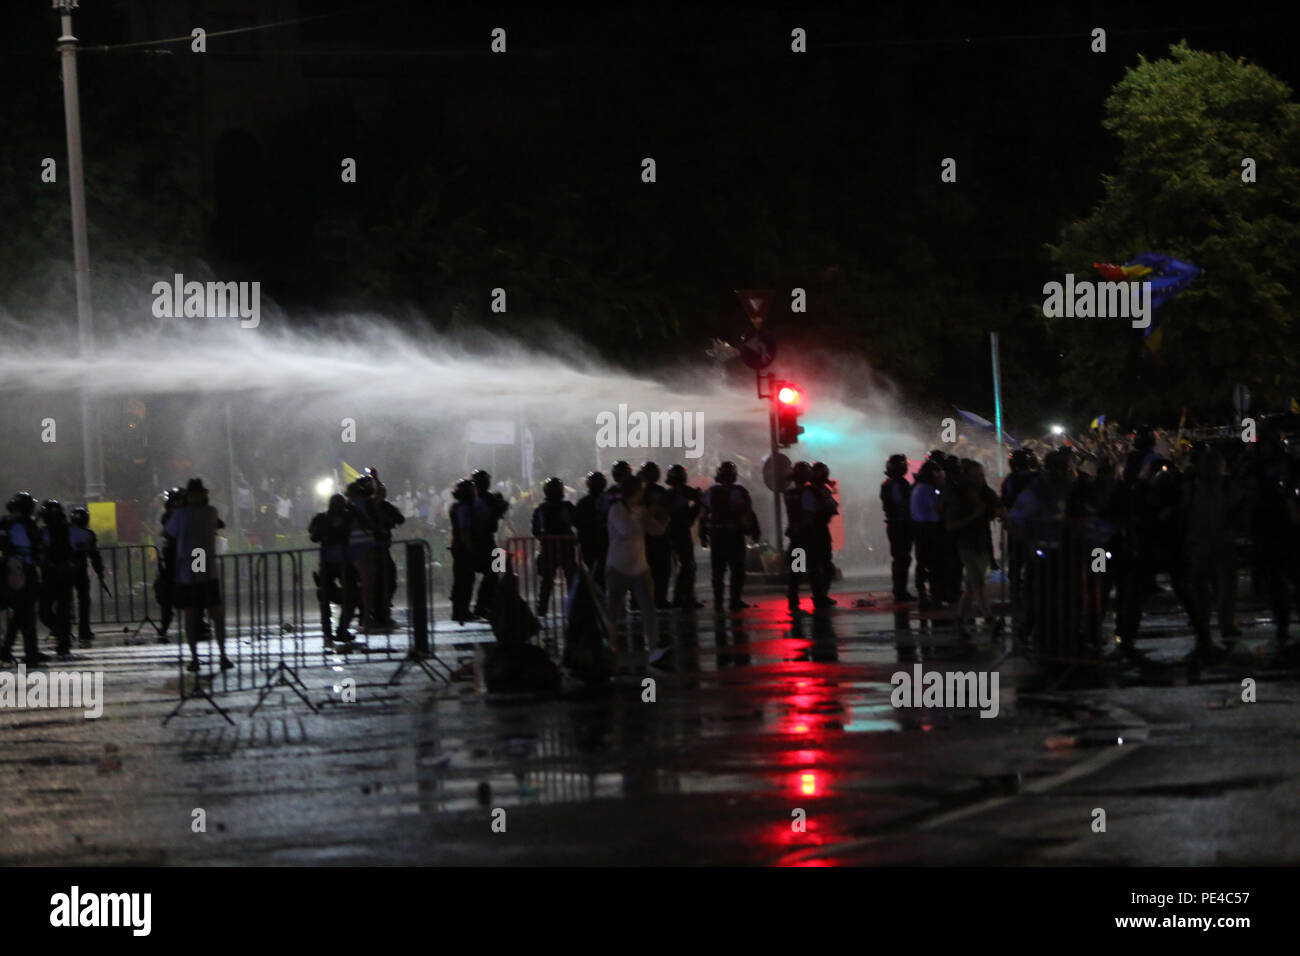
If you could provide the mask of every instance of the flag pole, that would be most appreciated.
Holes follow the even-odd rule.
[[[996,332],[990,332],[990,336],[995,416],[995,425],[999,484],[1003,480],[1005,463],[1003,453],[1002,409],[1000,379],[998,336]]]

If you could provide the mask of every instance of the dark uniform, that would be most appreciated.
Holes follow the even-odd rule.
[[[670,467],[668,474],[668,500],[669,516],[668,539],[672,555],[675,559],[677,567],[672,604],[678,608],[693,609],[704,606],[695,597],[696,564],[693,529],[701,510],[701,491],[688,484],[685,469],[679,465]]]
[[[41,563],[42,534],[32,516],[36,501],[27,493],[21,493],[9,501],[9,512],[0,522],[0,550],[4,557],[4,584],[5,602],[11,610],[0,660],[12,662],[12,649],[19,631],[23,634],[26,663],[30,666],[49,659],[39,651],[36,629],[36,610],[40,594],[39,567]]]
[[[832,573],[832,540],[829,525],[831,520],[838,512],[838,505],[833,496],[828,480],[829,473],[825,466],[818,463],[813,466],[812,479],[802,492],[801,507],[805,530],[810,584],[815,609],[824,609],[835,603],[828,597]]]
[[[391,609],[397,586],[397,568],[391,553],[393,529],[406,521],[405,517],[400,510],[386,499],[376,499],[372,504],[376,551],[376,595],[373,604],[375,626],[383,628],[392,628],[396,624],[391,615]]]
[[[668,591],[671,577],[672,551],[668,525],[657,533],[646,532],[646,555],[653,581],[653,590],[656,606],[660,608],[668,608]],[[658,483],[660,468],[653,462],[645,462],[640,473],[644,483],[643,503],[648,511],[668,512],[670,506],[668,489]]]
[[[103,561],[97,545],[97,536],[88,526],[88,515],[83,508],[73,510],[71,527],[69,531],[73,555],[73,583],[77,600],[78,633],[80,646],[87,647],[93,642],[94,635],[90,625],[90,570],[94,571],[99,581],[103,581]]]
[[[575,504],[574,525],[578,540],[582,560],[596,582],[603,584],[604,565],[608,547],[608,535],[606,523],[607,511],[601,511],[602,494],[606,485],[604,476],[599,472],[590,472],[586,480],[588,493]]]
[[[534,509],[531,528],[533,536],[541,540],[536,558],[539,581],[537,604],[537,615],[544,617],[547,613],[556,571],[562,570],[566,585],[572,579],[575,562],[573,541],[575,517],[575,506],[563,498],[564,488],[559,478],[551,478],[546,483],[546,499]]]
[[[355,512],[348,506],[346,498],[337,494],[330,499],[328,510],[315,515],[309,525],[308,532],[311,541],[319,544],[319,568],[314,575],[323,637],[327,643],[334,640],[331,616],[331,604],[339,603],[341,611],[338,633],[340,639],[344,639],[350,622],[351,610],[356,605],[355,592],[359,584],[356,571],[346,557]]]
[[[52,499],[43,503],[41,512],[44,525],[44,546],[41,557],[41,582],[40,619],[50,630],[56,642],[56,653],[64,658],[71,652],[71,622],[74,581],[74,559],[67,518],[60,504]]]
[[[911,527],[910,504],[911,485],[907,478],[908,463],[905,456],[895,455],[888,460],[886,468],[887,477],[880,487],[880,498],[890,548],[893,598],[897,601],[905,601],[913,599],[906,588],[912,559],[913,536]]]
[[[474,512],[475,490],[473,482],[464,478],[458,483],[454,492],[455,500],[449,510],[449,522],[451,534],[450,550],[453,558],[452,617],[460,625],[471,618],[470,603],[473,596],[476,561],[474,538]]]
[[[493,555],[496,545],[496,534],[501,520],[510,506],[501,494],[490,490],[490,476],[485,472],[479,471],[474,478],[477,495],[473,503],[472,537],[476,572],[482,576],[474,606],[473,614],[490,619],[497,579],[492,567]]]
[[[808,538],[806,518],[803,511],[803,493],[810,477],[811,465],[804,460],[794,465],[787,480],[788,484],[782,493],[787,523],[785,534],[788,540],[784,561],[788,570],[787,589],[788,607],[792,612],[798,610],[800,601],[799,588],[800,575],[807,575]],[[801,564],[803,571],[796,570],[795,549],[800,549],[803,556]]]
[[[750,606],[742,600],[745,575],[746,534],[757,540],[759,531],[750,496],[745,488],[735,483],[736,471],[734,464],[725,461],[718,471],[717,480],[702,497],[701,543],[710,548],[714,603],[715,609],[721,610],[725,588],[724,583],[729,568],[731,581],[730,608],[734,610]]]

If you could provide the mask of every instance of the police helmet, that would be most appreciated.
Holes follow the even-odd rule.
[[[624,460],[620,460],[615,462],[611,469],[611,476],[614,482],[621,485],[627,478],[632,476],[632,468],[628,462]]]
[[[734,483],[738,477],[738,469],[734,462],[728,461],[724,461],[719,466],[715,475],[715,481],[723,483]]]
[[[661,470],[657,463],[650,461],[645,461],[641,467],[639,474],[642,479],[647,483],[653,483],[658,481],[661,476]]]
[[[811,469],[811,480],[822,483],[828,480],[830,474],[829,467],[823,462],[819,461],[812,464]]]
[[[812,470],[812,465],[805,460],[797,462],[793,465],[789,473],[787,480],[794,483],[799,484],[807,483],[811,478]]]
[[[88,527],[89,519],[89,514],[88,509],[79,506],[73,509],[70,513],[69,519],[72,524],[78,527],[83,528]]]
[[[679,464],[674,464],[669,467],[666,473],[666,483],[670,485],[683,484],[687,483],[687,472],[683,465]]]
[[[564,498],[565,488],[563,482],[558,476],[551,476],[544,482],[543,489],[544,496],[548,500],[560,500]]]
[[[10,500],[7,507],[10,512],[26,517],[30,517],[34,514],[36,507],[36,499],[28,492],[23,491],[15,494]]]
[[[587,474],[585,481],[588,490],[597,494],[603,492],[607,485],[607,481],[603,473],[598,471],[592,471]]]
[[[41,505],[41,515],[44,521],[58,521],[66,518],[62,505],[57,499],[50,498],[45,500]]]
[[[894,454],[888,457],[885,469],[885,476],[892,478],[898,478],[903,477],[907,474],[909,467],[909,463],[906,455],[902,454]]]
[[[468,501],[473,499],[475,495],[476,487],[475,481],[470,477],[466,477],[461,479],[457,482],[453,491],[453,498],[458,501]]]
[[[471,474],[470,479],[477,490],[481,492],[485,492],[489,490],[491,485],[491,476],[486,470],[478,469]]]

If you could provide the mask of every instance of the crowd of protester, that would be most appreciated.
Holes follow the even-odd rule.
[[[1276,651],[1284,658],[1293,653],[1289,631],[1292,608],[1300,601],[1300,444],[1265,421],[1252,442],[1161,442],[1154,429],[1141,425],[1127,438],[1112,427],[1045,452],[1041,461],[1033,448],[1022,448],[1010,455],[1010,471],[997,491],[989,486],[981,463],[934,450],[909,482],[909,461],[902,454],[889,458],[880,494],[891,550],[893,597],[900,602],[917,601],[920,609],[953,608],[958,631],[967,638],[976,605],[992,630],[1001,620],[989,610],[986,584],[995,560],[993,524],[1004,521],[1007,533],[1004,568],[1019,640],[1047,652],[1074,656],[1103,654],[1102,621],[1113,611],[1115,654],[1133,660],[1143,611],[1157,591],[1157,577],[1165,574],[1195,636],[1195,658],[1217,660],[1226,650],[1213,640],[1212,621],[1227,642],[1241,635],[1234,618],[1243,559],[1256,589],[1272,607]],[[907,589],[913,560],[915,593]]]
[[[1212,621],[1228,642],[1239,635],[1234,612],[1243,568],[1272,607],[1277,649],[1288,654],[1292,606],[1300,601],[1300,445],[1265,421],[1255,441],[1217,444],[1163,439],[1146,426],[1126,435],[1109,426],[1056,447],[1027,444],[1013,453],[1001,488],[993,488],[981,461],[935,449],[916,469],[903,453],[889,457],[880,494],[891,555],[893,600],[951,622],[964,641],[980,628],[999,632],[1003,616],[989,598],[991,571],[1006,581],[1018,641],[1072,655],[1102,653],[1102,620],[1113,613],[1115,653],[1133,658],[1143,611],[1165,574],[1196,638],[1195,656],[1213,660],[1224,651],[1212,638]],[[452,618],[460,624],[497,617],[499,582],[517,588],[501,538],[536,537],[536,616],[547,617],[557,576],[567,584],[582,570],[603,597],[603,610],[617,633],[630,607],[639,612],[641,639],[660,654],[658,613],[705,607],[696,594],[696,547],[708,548],[714,611],[742,610],[750,552],[762,535],[753,502],[735,462],[719,461],[710,486],[691,482],[685,467],[621,462],[585,477],[586,494],[573,501],[561,477],[551,476],[537,493],[479,470],[442,491],[404,486],[393,495],[370,467],[320,510],[298,484],[291,495],[268,481],[254,500],[241,474],[232,500],[250,536],[305,536],[320,549],[314,578],[326,646],[365,649],[352,634],[390,631],[398,569],[389,551],[398,525],[407,536],[450,542]],[[36,621],[46,623],[61,658],[70,654],[74,617],[83,647],[95,639],[89,622],[90,574],[103,575],[103,564],[85,507],[66,513],[57,499],[39,503],[25,491],[10,498],[0,532],[5,567],[0,596],[9,613],[0,661],[9,662],[19,633],[29,662],[44,661],[36,642]],[[215,635],[227,667],[217,565],[199,569],[182,555],[221,553],[221,522],[200,479],[186,487],[169,489],[157,527],[160,559],[154,592],[161,610],[160,641],[180,608],[196,669],[198,639]],[[798,462],[781,485],[785,517],[783,559],[789,610],[800,614],[800,583],[807,581],[815,614],[835,606],[830,526],[840,505],[826,464]]]

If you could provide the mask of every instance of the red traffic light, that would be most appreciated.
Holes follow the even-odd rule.
[[[790,385],[783,385],[778,389],[777,396],[778,401],[784,404],[791,405],[798,404],[801,397],[798,389]]]

